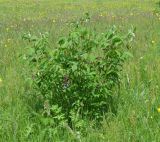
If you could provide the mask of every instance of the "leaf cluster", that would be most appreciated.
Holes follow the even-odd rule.
[[[88,27],[89,19],[90,19],[87,13],[86,16],[73,24],[72,28],[68,35],[59,39],[57,48],[50,48],[49,46],[47,34],[43,34],[39,37],[35,37],[25,33],[24,38],[30,42],[25,57],[26,63],[28,63],[30,70],[29,79],[32,85],[34,91],[30,94],[35,97],[36,111],[41,114],[46,118],[50,118],[55,123],[66,122],[71,125],[76,120],[81,120],[84,118],[91,120],[100,120],[110,109],[112,110],[114,106],[113,101],[113,96],[115,88],[120,85],[120,80],[121,78],[120,73],[123,67],[123,65],[126,59],[131,54],[127,51],[134,34],[131,29],[126,35],[120,35],[115,26],[103,33],[96,32],[96,30]],[[82,125],[77,122],[77,127]]]

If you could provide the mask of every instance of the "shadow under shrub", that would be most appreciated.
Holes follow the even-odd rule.
[[[110,29],[103,33],[97,33],[95,29],[87,26],[89,23],[89,17],[87,13],[85,17],[72,24],[71,29],[68,35],[59,39],[57,48],[50,48],[49,46],[47,34],[43,34],[39,37],[34,37],[29,34],[25,34],[23,38],[29,41],[29,46],[25,55],[24,56],[25,62],[29,65],[30,71],[27,76],[27,81],[30,82],[33,90],[30,94],[33,98],[36,112],[37,112],[46,118],[51,120],[48,125],[58,124],[62,122],[67,122],[72,127],[72,123],[76,123],[78,128],[80,126],[78,122],[83,119],[96,120],[100,120],[110,110],[116,111],[113,99],[113,95],[116,89],[119,89],[120,81],[120,73],[125,60],[130,54],[126,52],[128,47],[134,36],[134,34],[131,30],[125,35],[120,35],[114,26]]]

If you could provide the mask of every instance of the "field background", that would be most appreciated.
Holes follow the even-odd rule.
[[[23,33],[30,32],[36,35],[40,33],[49,32],[49,38],[51,46],[55,46],[58,38],[63,35],[67,34],[69,28],[68,23],[77,19],[82,16],[84,12],[89,12],[91,16],[91,26],[95,26],[98,30],[103,31],[112,25],[116,25],[122,33],[125,33],[132,25],[136,27],[136,37],[131,50],[133,57],[127,61],[124,67],[120,100],[118,106],[118,112],[117,116],[110,115],[107,120],[104,120],[103,128],[97,129],[91,129],[88,125],[88,132],[85,136],[81,138],[81,141],[94,142],[129,142],[160,142],[160,113],[158,113],[157,108],[160,107],[160,53],[160,13],[155,11],[158,7],[158,0],[57,0],[4,0],[0,0],[0,80],[0,141],[5,142],[30,141],[45,141],[40,127],[36,132],[31,131],[35,123],[35,120],[30,119],[30,113],[26,104],[23,96],[25,93],[25,83],[21,74],[28,69],[20,62],[19,55],[24,52],[24,47],[26,46],[21,37],[22,37]],[[55,134],[53,141],[57,142],[61,141],[66,142],[77,141],[67,132],[63,134]]]

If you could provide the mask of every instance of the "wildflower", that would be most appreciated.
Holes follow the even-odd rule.
[[[156,109],[158,110],[157,111],[160,113],[160,107]]]
[[[156,41],[152,40],[152,44],[156,43],[154,42]]]

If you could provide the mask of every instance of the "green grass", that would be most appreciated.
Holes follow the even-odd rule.
[[[29,31],[32,33],[37,34],[41,32],[49,32],[50,44],[54,47],[59,36],[64,35],[68,32],[68,23],[80,17],[87,11],[92,15],[91,25],[95,26],[101,31],[102,31],[114,24],[123,32],[133,25],[137,28],[135,41],[131,50],[133,56],[124,66],[121,90],[121,95],[119,99],[118,110],[118,114],[115,116],[111,114],[104,120],[102,128],[93,129],[88,126],[86,131],[86,135],[80,138],[82,142],[133,142],[160,142],[160,113],[158,113],[157,108],[160,107],[160,72],[160,42],[159,38],[160,30],[160,14],[156,16],[153,11],[156,9],[158,0],[92,0],[59,0],[58,2],[55,0],[15,0],[0,0],[0,77],[2,80],[0,83],[0,141],[4,142],[31,141],[39,142],[48,141],[45,137],[40,125],[34,132],[33,130],[36,120],[32,119],[30,110],[27,104],[24,96],[26,91],[25,83],[21,73],[27,70],[25,66],[21,62],[19,58],[19,54],[23,53],[25,45],[21,38],[22,34]],[[66,132],[55,133],[51,141],[62,142],[81,141],[75,139],[73,133],[72,135],[67,129]]]

